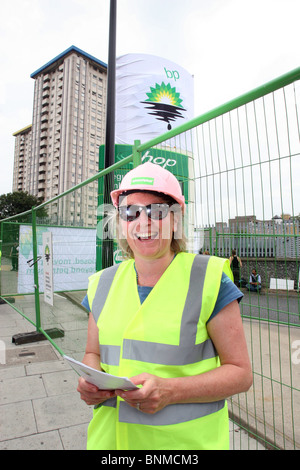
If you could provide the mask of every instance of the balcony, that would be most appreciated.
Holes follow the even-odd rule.
[[[44,98],[42,101],[42,107],[50,106],[49,105],[50,101],[49,98]]]

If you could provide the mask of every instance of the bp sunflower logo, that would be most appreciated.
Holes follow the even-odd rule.
[[[179,118],[184,118],[180,111],[186,111],[181,104],[183,100],[180,97],[180,93],[177,92],[175,87],[171,87],[170,83],[166,85],[163,81],[160,86],[157,82],[155,88],[150,87],[150,92],[145,94],[149,97],[147,100],[141,103],[150,106],[145,106],[145,109],[149,109],[148,114],[156,116],[156,120],[165,121],[168,125],[167,127],[169,131],[172,129],[171,122],[172,122]]]

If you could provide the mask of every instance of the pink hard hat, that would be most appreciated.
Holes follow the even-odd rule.
[[[122,180],[119,189],[112,191],[111,194],[112,201],[114,206],[118,208],[119,195],[127,191],[137,190],[138,191],[153,191],[165,194],[172,197],[182,207],[183,212],[185,208],[185,200],[179,183],[177,179],[172,173],[158,165],[150,162],[145,163],[140,165],[127,173]]]

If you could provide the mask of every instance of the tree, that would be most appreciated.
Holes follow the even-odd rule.
[[[40,205],[43,201],[43,198],[39,198],[28,193],[28,192],[18,191],[16,192],[4,194],[0,196],[0,220],[22,213],[29,210],[33,207]],[[37,212],[38,217],[47,217],[47,212],[45,208],[40,208]]]

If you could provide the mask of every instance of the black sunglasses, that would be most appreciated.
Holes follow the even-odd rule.
[[[146,206],[140,205],[134,205],[136,204],[126,206],[126,205],[119,207],[119,214],[122,220],[129,222],[133,221],[140,217],[142,211],[145,211],[148,217],[153,220],[161,220],[165,218],[168,214],[170,210],[169,204],[165,203],[154,203]]]

